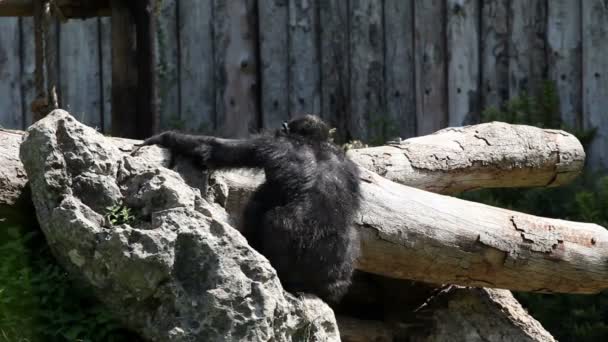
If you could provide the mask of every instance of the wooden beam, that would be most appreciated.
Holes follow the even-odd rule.
[[[56,7],[61,11],[62,15],[66,18],[85,18],[101,16],[110,16],[111,14],[109,3],[109,0],[88,1],[62,0],[55,0]],[[34,0],[0,0],[0,17],[25,17],[34,15]]]
[[[136,36],[137,84],[136,109],[136,129],[135,134],[131,137],[144,139],[154,134],[158,131],[160,118],[158,107],[158,100],[156,62],[156,27],[155,0],[138,0],[129,2],[136,30]]]
[[[137,92],[137,70],[136,47],[136,32],[132,17],[126,2],[121,0],[112,0],[111,33],[112,41],[111,45],[112,55],[112,127],[111,132],[113,136],[122,137],[134,137],[136,129],[136,107],[134,104],[134,96]]]

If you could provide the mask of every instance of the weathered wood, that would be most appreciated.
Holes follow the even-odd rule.
[[[382,3],[374,0],[352,0],[350,4],[350,72],[350,116],[348,120],[350,135],[354,138],[369,141],[382,142],[385,125],[387,121],[384,96],[384,40],[382,10]]]
[[[257,92],[258,88],[257,70],[258,66],[256,46],[257,36],[255,0],[233,0],[229,1],[215,0],[213,6],[214,40],[215,66],[217,131],[224,137],[243,137],[259,129]]]
[[[159,127],[160,117],[158,109],[158,91],[157,72],[156,65],[157,61],[156,20],[156,0],[141,0],[133,2],[129,2],[131,15],[136,29],[136,48],[137,70],[137,89],[135,102],[136,106],[136,116],[135,120],[137,126],[134,138],[142,139],[151,136],[159,131]]]
[[[546,0],[511,0],[510,5],[510,23],[509,28],[510,32],[509,49],[509,96],[512,98],[523,94],[537,96],[542,87],[542,82],[546,77],[546,70],[547,62],[545,53],[546,19]]]
[[[99,45],[100,52],[101,83],[100,87],[102,94],[101,108],[102,118],[102,128],[104,133],[109,134],[112,130],[112,57],[111,26],[111,18],[98,18],[99,22]]]
[[[443,128],[447,125],[447,90],[445,28],[445,2],[441,0],[414,0],[415,41],[414,45],[416,69],[416,95],[417,131],[418,135],[428,134]],[[433,26],[428,23],[435,23]]]
[[[549,78],[555,82],[560,101],[561,121],[570,128],[580,128],[582,108],[581,82],[582,78],[581,55],[581,1],[575,0],[553,0],[547,2],[548,9],[547,38]]]
[[[178,0],[162,0],[161,7],[157,19],[157,58],[158,90],[160,121],[160,129],[167,129],[174,128],[170,125],[179,117],[179,82],[178,67],[179,59],[178,50],[179,40],[177,22],[177,4]]]
[[[479,56],[480,36],[479,28],[480,12],[480,0],[447,0],[447,27],[446,31],[447,37],[448,69],[448,112],[449,118],[448,122],[450,126],[460,126],[480,122],[480,60]]]
[[[579,175],[583,168],[585,160],[585,153],[581,144],[574,136],[563,131],[536,128],[529,126],[504,124],[498,122],[458,128],[448,128],[426,136],[408,139],[399,144],[353,150],[347,153],[358,164],[386,178],[399,183],[434,192],[449,194],[480,188],[540,186],[555,186],[567,184]]]
[[[59,79],[62,108],[69,110],[72,115],[81,122],[89,126],[101,129],[101,99],[99,57],[99,46],[98,42],[99,30],[97,17],[85,20],[69,20],[60,26],[59,53],[61,55]]]
[[[484,0],[482,3],[481,26],[481,52],[482,104],[483,108],[500,108],[509,96],[509,82],[508,15],[509,11],[508,0]]]
[[[214,71],[214,52],[212,28],[213,6],[213,0],[179,0],[178,9],[179,61],[180,65],[179,72],[180,109],[178,127],[188,131],[211,133],[216,129],[215,119],[216,114],[215,95],[216,87]]]
[[[368,272],[395,278],[411,279],[439,284],[448,283],[470,286],[493,287],[522,291],[578,293],[596,293],[608,288],[608,270],[605,266],[605,261],[608,256],[608,230],[598,225],[543,218],[431,193],[398,184],[362,169],[362,189],[363,203],[358,223],[362,237],[362,255],[358,261],[358,269]]]
[[[112,128],[111,132],[113,136],[122,137],[136,137],[137,123],[135,119],[137,116],[137,109],[133,102],[134,94],[137,94],[137,68],[135,26],[133,22],[131,14],[125,2],[118,0],[112,0],[111,35],[112,47],[111,45],[112,75],[112,116],[111,120],[112,124]]]
[[[87,18],[101,16],[110,16],[109,0],[84,1],[72,0],[54,0],[55,6],[59,7],[63,16],[67,18]],[[34,10],[34,0],[2,0],[0,3],[0,16],[7,16],[12,17],[17,16],[22,17],[33,16]]]
[[[20,17],[21,53],[20,59],[21,65],[20,73],[22,100],[22,110],[23,114],[22,121],[22,125],[14,128],[26,129],[33,121],[33,114],[30,106],[36,96],[36,92],[34,83],[35,63],[34,29],[33,18],[29,17]]]
[[[22,125],[22,117],[23,113],[22,104],[21,84],[20,61],[19,55],[20,47],[20,37],[19,22],[17,18],[1,18],[0,23],[0,61],[0,127],[11,128],[20,128]]]
[[[385,90],[387,117],[388,122],[385,132],[387,138],[398,136],[402,138],[408,138],[416,135],[416,119],[414,51],[414,39],[413,24],[414,20],[413,9],[413,0],[384,0],[385,50],[384,62],[385,68]]]
[[[307,0],[289,0],[289,37],[288,41],[289,55],[289,110],[291,116],[304,113],[317,114],[321,111],[319,55],[318,46],[318,26],[317,11],[318,2]]]
[[[289,16],[288,1],[258,1],[258,10],[259,42],[261,97],[260,102],[262,118],[262,126],[267,128],[280,127],[281,123],[289,119],[289,88],[288,47],[289,37],[288,20]]]
[[[348,2],[341,0],[328,0],[319,2],[321,73],[321,117],[336,130],[334,137],[338,141],[346,141],[351,139],[347,130],[350,113],[350,75],[349,40],[348,36],[349,20]]]
[[[606,111],[608,106],[608,5],[605,1],[597,0],[582,1],[582,54],[583,58],[582,81],[583,92],[582,96],[583,106],[583,125],[585,129],[597,128],[597,133],[589,148],[589,165],[596,169],[603,169],[608,168],[608,126],[608,116]]]

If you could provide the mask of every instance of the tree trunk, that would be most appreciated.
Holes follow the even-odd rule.
[[[494,122],[485,124],[454,128],[447,128],[430,135],[408,139],[398,144],[348,151],[350,158],[367,169],[395,182],[433,192],[448,194],[481,188],[540,186],[556,186],[566,184],[578,176],[584,166],[585,154],[583,147],[574,136],[563,131]]]

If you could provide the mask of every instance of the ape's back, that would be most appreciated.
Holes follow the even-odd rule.
[[[314,293],[327,300],[334,301],[339,299],[348,287],[353,270],[353,264],[359,253],[359,241],[352,222],[360,202],[358,170],[354,163],[346,158],[343,152],[329,142],[320,143],[301,138],[289,137],[274,140],[278,149],[271,149],[278,160],[265,168],[267,180],[254,194],[245,212],[244,231],[252,246],[266,256],[276,269],[285,288],[293,292],[307,292]]]
[[[211,168],[261,168],[265,170],[267,180],[253,195],[245,210],[243,231],[252,246],[267,257],[275,268],[285,288],[293,292],[308,292],[316,294],[327,300],[337,300],[344,294],[350,282],[354,262],[358,255],[359,243],[353,224],[353,218],[359,207],[359,179],[357,167],[335,146],[329,141],[329,128],[322,120],[314,116],[307,115],[284,124],[283,129],[274,136],[264,136],[252,139],[239,140],[181,134],[176,132],[165,132],[147,139],[143,145],[158,144],[169,148],[175,153],[189,157],[201,165]]]

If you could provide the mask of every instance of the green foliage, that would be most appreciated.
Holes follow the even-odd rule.
[[[579,221],[593,222],[608,228],[608,176],[586,173],[570,185],[557,188],[515,189],[488,189],[464,194],[460,196],[466,199],[541,216]],[[583,295],[516,293],[516,296],[535,318],[560,341],[600,341],[608,338],[608,291],[595,295]],[[528,124],[546,128],[561,128],[574,134],[585,147],[593,138],[596,130],[578,130],[565,126],[559,122],[559,100],[554,84],[546,82],[540,96],[532,97],[524,95],[509,101],[501,110],[494,108],[485,110],[482,114],[482,121],[502,121],[511,123]]]
[[[379,146],[384,144],[387,140],[392,139],[399,136],[399,131],[398,126],[394,119],[391,118],[384,115],[374,115],[370,115],[370,120],[369,127],[370,137],[368,141],[369,145],[374,146]]]
[[[139,341],[137,337],[123,329],[119,323],[90,294],[90,290],[79,287],[69,279],[66,273],[56,262],[50,253],[42,233],[36,228],[16,225],[5,221],[0,223],[0,342],[26,341],[30,342],[45,341]]]
[[[486,122],[493,121],[501,121],[516,124],[525,124],[540,127],[552,127],[557,128],[560,124],[560,114],[559,99],[554,82],[545,81],[541,89],[541,96],[537,97],[526,94],[525,93],[508,101],[502,109],[492,107],[484,110],[481,115],[482,121]]]
[[[132,213],[132,209],[128,207],[121,203],[105,208],[109,211],[106,215],[107,221],[113,225],[127,224],[131,224],[136,221],[136,216]]]

